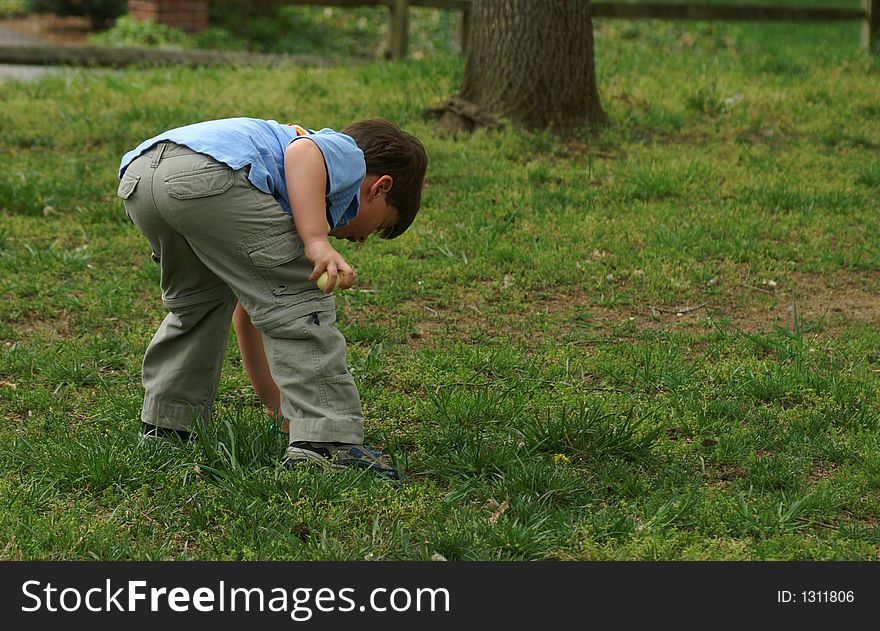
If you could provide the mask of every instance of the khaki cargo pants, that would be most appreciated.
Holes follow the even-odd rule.
[[[320,291],[307,279],[314,267],[306,258],[291,216],[285,213],[273,197],[252,187],[244,169],[234,170],[207,156],[169,142],[160,143],[132,162],[117,189],[129,217],[145,236],[161,266],[162,301],[169,312],[145,352],[142,376],[145,395],[141,420],[157,426],[188,431],[195,419],[209,420],[217,390],[236,300],[245,308],[262,337],[271,373],[280,390],[282,415],[290,421],[290,441],[338,442],[358,444],[363,443],[363,419],[358,391],[346,365],[346,341],[335,326],[335,298]]]

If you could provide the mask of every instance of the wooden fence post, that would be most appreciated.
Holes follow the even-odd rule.
[[[390,13],[389,36],[389,49],[392,60],[401,60],[405,59],[407,53],[408,39],[408,22],[409,0],[393,0],[389,5]]]
[[[862,6],[865,12],[865,17],[862,22],[861,39],[861,46],[870,52],[875,53],[880,53],[880,0],[862,0]]]

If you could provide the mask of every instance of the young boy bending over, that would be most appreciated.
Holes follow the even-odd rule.
[[[281,417],[290,437],[286,457],[289,462],[317,462],[327,467],[356,466],[396,479],[399,473],[382,461],[380,454],[363,445],[364,423],[358,391],[346,363],[346,343],[335,325],[334,287],[349,288],[355,283],[355,271],[331,245],[327,236],[361,242],[373,234],[394,239],[408,229],[419,209],[427,161],[423,144],[388,121],[371,120],[355,123],[338,132],[328,129],[315,131],[270,120],[234,118],[199,123],[167,131],[140,144],[121,159],[119,192],[127,213],[146,238],[161,269],[162,301],[169,312],[145,351],[142,376],[145,393],[141,417],[143,439],[189,438],[194,419],[209,420],[217,390],[231,320],[234,324],[247,374],[268,411]],[[325,271],[329,278],[324,292],[317,288],[315,282]]]

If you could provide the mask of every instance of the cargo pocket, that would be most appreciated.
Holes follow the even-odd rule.
[[[335,412],[362,414],[359,394],[352,374],[347,373],[328,377],[319,376],[318,381],[321,397],[324,407]]]
[[[337,413],[362,414],[360,398],[355,381],[347,366],[346,341],[336,326],[336,311],[318,311],[307,317],[304,326],[314,342],[320,367],[317,382],[322,406],[326,409]]]
[[[140,177],[138,174],[127,171],[124,172],[117,190],[117,196],[125,200],[129,199],[135,190],[139,181]]]
[[[234,183],[234,172],[230,167],[218,163],[210,167],[169,176],[164,179],[165,189],[169,196],[179,200],[202,198],[221,194],[227,191]]]
[[[287,296],[302,293],[310,288],[307,280],[311,270],[311,265],[288,265],[304,257],[304,247],[302,242],[294,232],[287,231],[270,237],[245,247],[245,253],[257,272],[266,283],[270,292],[276,297]]]

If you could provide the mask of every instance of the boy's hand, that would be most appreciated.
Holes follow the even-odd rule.
[[[340,254],[331,246],[326,238],[311,241],[305,244],[304,250],[305,256],[313,263],[314,269],[308,280],[315,282],[325,270],[328,275],[328,281],[324,290],[326,294],[332,292],[337,283],[341,289],[348,289],[354,285],[356,274]]]
[[[329,278],[323,292],[330,293],[336,285],[343,289],[351,288],[355,281],[355,273],[343,258],[329,243],[327,238],[328,226],[326,217],[325,192],[328,177],[323,155],[315,143],[304,138],[297,142],[291,142],[285,151],[284,166],[293,219],[298,233],[303,240],[305,256],[313,263],[314,269],[308,280],[315,282],[325,270]]]

